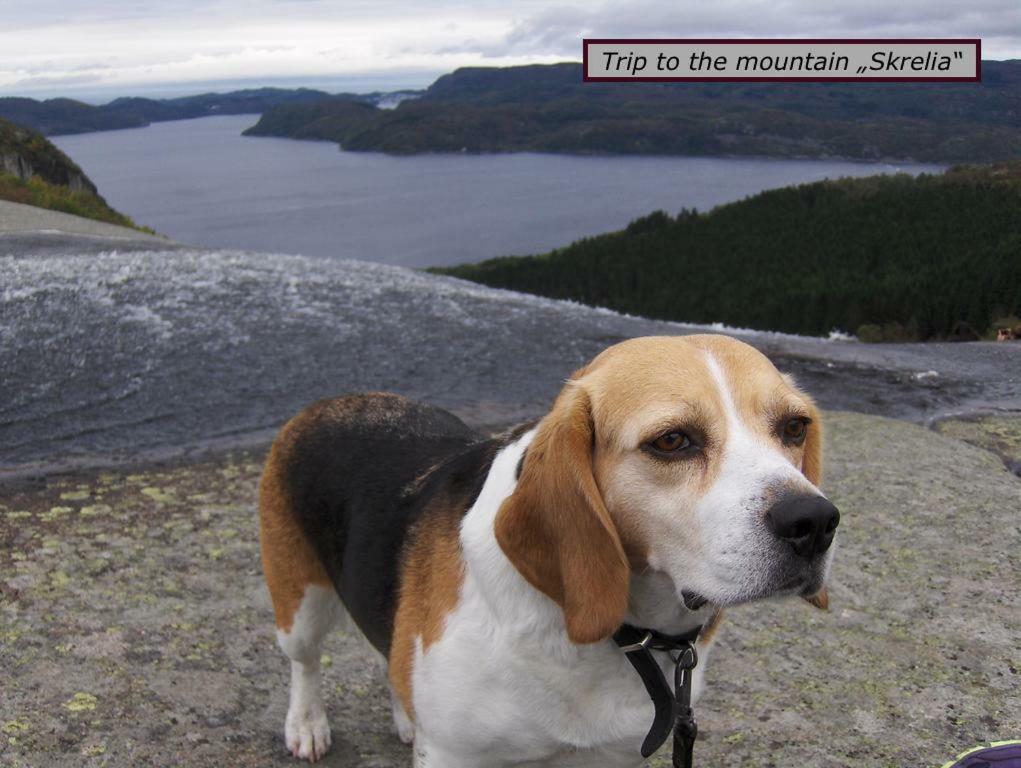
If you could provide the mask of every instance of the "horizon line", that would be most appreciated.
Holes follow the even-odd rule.
[[[41,101],[56,99],[71,99],[100,107],[116,99],[128,97],[161,100],[202,95],[211,93],[224,94],[242,90],[256,90],[265,88],[321,90],[332,95],[347,93],[362,95],[377,93],[424,90],[440,77],[460,69],[508,69],[529,66],[553,66],[561,64],[575,64],[582,66],[582,60],[567,59],[549,64],[526,64],[505,66],[478,64],[447,70],[426,70],[329,75],[281,76],[261,76],[115,85],[47,86],[20,88],[14,86],[0,89],[0,98],[23,98]],[[1020,57],[1003,59],[983,58],[983,62],[1007,63],[1021,61]]]

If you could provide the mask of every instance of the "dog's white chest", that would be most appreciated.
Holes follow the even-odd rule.
[[[528,633],[508,637],[506,624],[494,628],[495,619],[469,587],[460,606],[451,615],[443,638],[417,657],[414,668],[414,704],[416,715],[416,767],[421,768],[511,768],[569,768],[594,765],[623,768],[643,764],[639,749],[652,723],[655,709],[637,673],[612,641],[585,646],[564,645],[551,639],[545,648]],[[701,688],[701,669],[695,680],[696,691]],[[673,669],[663,667],[670,680]]]

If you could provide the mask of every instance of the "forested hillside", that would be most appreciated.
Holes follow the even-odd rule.
[[[698,323],[721,322],[735,326],[819,335],[839,328],[872,339],[926,339],[952,336],[962,321],[979,332],[987,332],[999,321],[1021,314],[1021,162],[989,167],[961,167],[940,175],[871,177],[822,182],[770,191],[703,213],[682,210],[676,217],[660,211],[633,222],[623,231],[585,239],[542,256],[500,258],[435,271],[490,285],[602,306],[638,315]]]
[[[499,68],[463,68],[440,78],[418,99],[405,101],[393,110],[354,107],[349,100],[333,98],[314,103],[284,105],[268,110],[248,134],[333,140],[348,150],[407,154],[423,152],[530,152],[793,157],[839,157],[872,160],[882,158],[946,163],[1003,161],[1021,157],[1021,61],[984,61],[982,83],[583,83],[580,63]]]

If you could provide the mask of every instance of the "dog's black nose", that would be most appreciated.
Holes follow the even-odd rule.
[[[812,495],[794,495],[785,497],[776,503],[766,514],[766,523],[777,537],[790,543],[799,556],[808,559],[825,552],[831,545],[840,518],[839,511],[831,502],[822,496]]]

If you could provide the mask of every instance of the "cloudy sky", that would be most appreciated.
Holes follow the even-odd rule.
[[[0,95],[46,96],[65,95],[99,102],[118,95],[165,95],[267,84],[361,91],[425,86],[440,74],[465,65],[507,65],[580,59],[581,37],[981,37],[984,59],[1021,58],[1021,0],[674,0],[670,2],[542,0],[161,0],[0,0]]]

